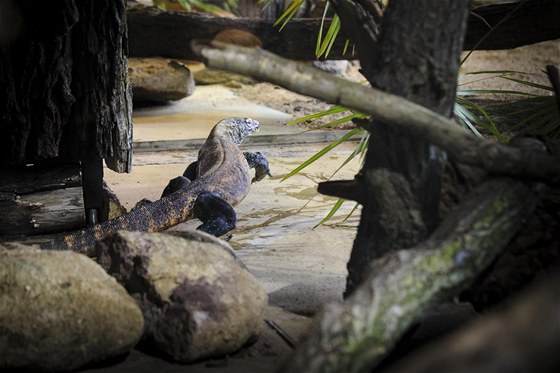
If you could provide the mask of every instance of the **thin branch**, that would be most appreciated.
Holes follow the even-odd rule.
[[[480,138],[461,128],[451,120],[402,98],[328,74],[312,67],[283,58],[258,48],[247,48],[217,43],[208,44],[194,43],[192,49],[205,59],[208,66],[231,71],[261,79],[266,80],[298,93],[318,98],[330,103],[344,106],[370,115],[375,119],[406,128],[412,135],[421,137],[446,151],[449,156],[460,162],[485,169],[496,174],[523,177],[560,184],[560,164],[556,159],[548,155],[502,145]]]

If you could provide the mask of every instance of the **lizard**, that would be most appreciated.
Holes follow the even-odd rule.
[[[93,254],[95,242],[118,230],[130,230],[152,232],[161,231],[192,218],[198,218],[203,224],[196,228],[219,237],[235,228],[236,214],[233,208],[245,198],[252,182],[259,181],[270,174],[268,162],[260,152],[254,153],[242,152],[239,147],[245,137],[259,129],[259,122],[249,118],[227,118],[217,122],[199,151],[197,161],[188,166],[183,176],[171,180],[160,199],[153,202],[138,205],[129,212],[118,217],[81,230],[56,235],[49,240],[37,243],[41,249],[60,250],[70,250],[89,255]],[[255,177],[251,179],[250,168],[255,168]]]

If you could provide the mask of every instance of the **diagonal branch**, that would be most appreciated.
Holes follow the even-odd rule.
[[[460,127],[453,121],[416,104],[399,97],[328,74],[312,67],[283,58],[258,48],[246,48],[218,43],[209,44],[193,43],[193,50],[205,59],[209,67],[227,70],[269,81],[298,93],[318,98],[330,103],[341,105],[372,115],[373,118],[405,128],[414,136],[419,136],[446,151],[451,158],[466,164],[482,168],[497,174],[523,177],[551,182],[556,184],[560,183],[560,164],[556,159],[549,155],[511,147],[480,138]]]
[[[455,294],[475,279],[507,245],[526,217],[534,208],[536,199],[529,189],[521,182],[506,178],[498,178],[485,182],[475,189],[432,235],[430,239],[412,249],[393,252],[374,262],[369,276],[343,304],[331,304],[316,316],[314,329],[283,368],[281,372],[370,372],[392,348],[399,339],[430,305]]]

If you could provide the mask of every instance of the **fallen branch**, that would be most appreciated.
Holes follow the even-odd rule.
[[[258,48],[247,48],[219,43],[206,44],[194,43],[192,48],[206,60],[206,64],[211,67],[235,72],[271,82],[298,93],[318,98],[330,103],[341,105],[369,114],[375,119],[406,128],[414,136],[419,136],[446,151],[450,157],[462,163],[483,168],[496,174],[526,177],[560,184],[560,164],[556,159],[548,155],[502,145],[476,136],[462,128],[458,127],[456,123],[421,106],[399,97],[328,74],[312,67],[283,58]]]
[[[420,316],[429,305],[451,296],[469,284],[504,248],[535,205],[535,199],[530,190],[521,182],[506,178],[487,181],[473,191],[434,233],[428,241],[413,249],[398,251],[387,255],[373,263],[371,274],[344,303],[327,306],[316,318],[316,323],[308,338],[299,347],[281,372],[356,372],[371,371],[390,350],[404,333]]]

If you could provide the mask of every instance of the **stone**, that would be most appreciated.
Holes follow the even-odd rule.
[[[128,65],[128,70],[130,78],[132,82],[133,98],[134,102],[162,102],[179,100],[193,94],[195,89],[195,84],[193,75],[187,66],[181,62],[160,58],[129,58]]]
[[[257,337],[261,333],[267,305],[267,295],[251,274],[238,261],[235,254],[227,244],[218,242],[216,238],[198,231],[189,234],[190,239],[168,234],[121,231],[97,243],[96,252],[99,263],[122,284],[139,303],[146,321],[146,341],[177,361],[185,363],[205,358],[223,356],[239,349]]]
[[[84,365],[126,353],[134,347],[143,334],[144,322],[142,314],[134,299],[129,296],[121,285],[90,258],[73,252],[43,251],[21,245],[13,245],[9,248],[0,246],[0,370],[14,368],[29,371],[61,371],[74,370]]]
[[[225,86],[229,88],[240,88],[246,85],[252,85],[256,83],[255,79],[238,74],[222,70],[210,68],[202,68],[194,72],[194,78],[197,85],[207,85],[220,84]]]
[[[349,61],[345,60],[316,60],[312,62],[313,66],[319,69],[332,74],[337,75],[343,75],[348,69],[349,65]]]

